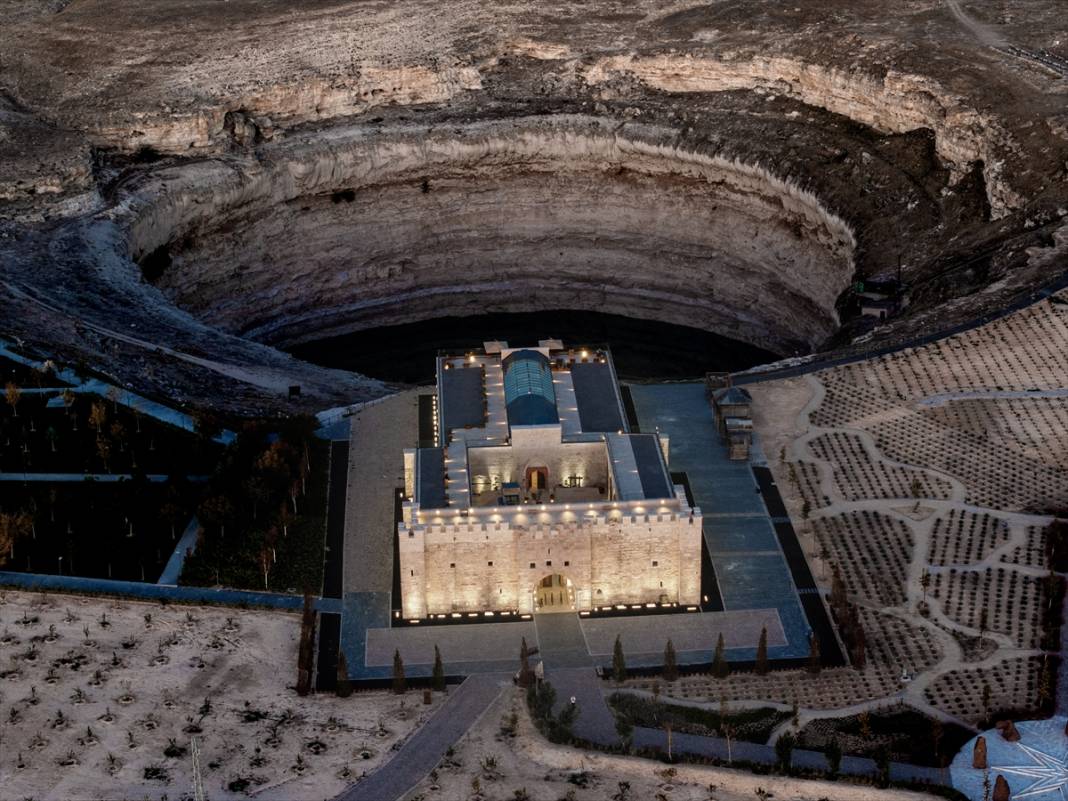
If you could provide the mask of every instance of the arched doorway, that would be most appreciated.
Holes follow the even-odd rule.
[[[568,579],[559,574],[553,574],[544,577],[539,582],[535,592],[535,598],[534,611],[538,613],[571,612],[576,611],[575,600],[575,589],[573,583]]]
[[[546,467],[528,467],[526,471],[526,480],[527,486],[530,492],[535,494],[542,490],[547,488],[548,480],[548,471]]]

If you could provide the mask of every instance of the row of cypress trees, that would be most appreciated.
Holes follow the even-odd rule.
[[[679,673],[676,650],[670,637],[664,649],[662,676],[666,681],[673,682],[679,678]],[[712,670],[713,675],[718,678],[726,678],[730,672],[730,666],[725,656],[725,638],[721,632],[718,637],[713,659]],[[617,683],[622,683],[627,678],[627,670],[621,637],[617,635],[613,650],[612,670],[613,678]],[[769,671],[767,631],[763,626],[757,648],[754,671],[758,675],[766,675]],[[818,672],[820,661],[818,643],[813,636],[810,647],[809,669]]]

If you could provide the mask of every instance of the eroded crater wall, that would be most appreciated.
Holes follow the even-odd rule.
[[[160,191],[149,188],[132,205],[130,253],[136,258],[172,241],[172,263],[158,283],[177,302],[216,327],[275,344],[287,345],[345,331],[448,315],[557,308],[592,309],[701,327],[782,352],[818,344],[836,329],[835,301],[852,278],[855,241],[849,227],[809,194],[759,168],[677,145],[677,131],[570,115],[557,119],[523,119],[442,130],[334,131],[314,142],[277,148],[268,161],[196,165],[159,176]]]

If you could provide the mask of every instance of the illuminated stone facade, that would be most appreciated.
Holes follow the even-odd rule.
[[[410,619],[459,614],[528,614],[548,607],[583,610],[625,604],[700,604],[701,512],[688,504],[683,489],[670,483],[667,438],[630,432],[610,357],[603,351],[565,349],[551,340],[534,349],[510,349],[502,343],[488,343],[484,352],[439,358],[437,418],[439,446],[405,452],[406,498],[398,531],[403,615]]]

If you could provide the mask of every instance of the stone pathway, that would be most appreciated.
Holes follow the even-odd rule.
[[[1018,648],[1007,635],[986,631],[985,638],[996,645],[994,652],[982,660],[966,662],[960,644],[951,632],[978,638],[979,631],[947,618],[938,600],[928,596],[929,617],[922,617],[916,610],[923,593],[919,580],[925,569],[932,574],[945,571],[982,572],[990,568],[1012,571],[1023,576],[1044,576],[1046,569],[998,561],[1027,542],[1028,527],[1048,525],[1052,518],[988,508],[965,503],[966,489],[959,479],[943,471],[893,460],[882,455],[869,431],[853,427],[819,427],[812,424],[809,416],[822,405],[826,390],[815,374],[803,377],[813,394],[798,416],[795,430],[803,432],[791,442],[788,459],[815,464],[819,477],[818,493],[830,499],[830,505],[811,511],[809,519],[827,518],[851,512],[877,512],[901,522],[912,533],[913,545],[907,566],[906,601],[897,607],[876,606],[858,598],[853,600],[926,630],[938,642],[943,659],[891,694],[839,709],[800,709],[798,716],[799,727],[819,718],[846,717],[903,702],[939,720],[972,726],[929,703],[924,691],[942,676],[959,668],[990,668],[1008,660],[1040,654],[1037,650]],[[917,471],[949,484],[949,499],[913,498],[844,498],[835,483],[835,464],[817,457],[810,445],[817,437],[840,432],[858,437],[871,464]],[[928,560],[935,521],[954,511],[990,516],[1006,525],[1010,536],[977,562],[954,565],[929,565]],[[726,743],[718,738],[696,738],[674,735],[673,750],[726,758]],[[777,728],[765,747],[751,744],[735,746],[733,756],[767,763],[772,745],[779,735],[794,728],[792,720]],[[892,771],[895,776],[943,782],[945,777],[933,769],[895,764]],[[637,729],[634,744],[666,749],[666,735],[663,731]],[[870,773],[874,768],[870,760],[844,758],[844,772]],[[1068,710],[1068,659],[1061,667],[1064,678],[1058,688],[1058,709]],[[988,396],[992,393],[964,393],[958,395],[930,396],[926,405],[933,406],[959,399]],[[797,752],[796,764],[824,765],[822,754]],[[909,513],[917,501],[931,511],[920,519]],[[731,699],[736,706],[765,705],[760,699],[745,700]],[[1058,397],[1068,394],[1068,390],[1059,390],[1045,394]],[[715,704],[690,702],[694,706],[709,708]],[[1038,393],[1019,393],[1026,398]]]
[[[200,527],[197,517],[193,517],[184,531],[156,584],[177,586],[187,555],[195,549]]]
[[[602,681],[594,667],[578,615],[574,613],[546,613],[535,615],[539,652],[545,671],[545,678],[553,687],[556,693],[556,713],[574,701],[578,706],[579,714],[573,729],[575,737],[605,746],[618,743],[614,717],[604,698]]]
[[[393,801],[400,798],[422,780],[440,761],[445,754],[489,708],[505,688],[511,686],[511,676],[506,673],[471,675],[450,692],[449,697],[426,723],[407,739],[390,760],[337,797],[336,801]]]
[[[134,409],[147,416],[176,427],[190,431],[195,431],[194,419],[189,415],[168,406],[138,395],[124,388],[114,386],[96,379],[84,379],[71,369],[58,369],[55,374],[60,380],[71,385],[65,388],[42,388],[39,393],[55,393],[58,397],[66,388],[77,394],[90,394],[102,397],[113,397],[118,404]],[[0,338],[0,355],[12,361],[36,369],[40,369],[41,363],[25,357],[10,349],[8,342]],[[233,431],[222,431],[214,440],[222,444],[230,444],[237,437]],[[114,336],[128,341],[132,338],[112,332]],[[163,347],[162,349],[173,355],[180,355]],[[214,363],[201,360],[207,366]],[[150,346],[157,350],[161,349],[155,346]],[[286,388],[279,385],[278,390]],[[234,375],[240,380],[246,380]],[[37,390],[23,390],[33,392]]]
[[[949,570],[951,566],[933,566],[928,561],[933,526],[941,515],[952,510],[989,515],[1008,524],[1010,532],[1008,540],[979,562],[952,566],[958,573],[964,571],[980,572],[992,565],[1026,575],[1046,575],[1046,570],[996,561],[1001,556],[1026,543],[1027,526],[1047,525],[1053,518],[987,508],[965,503],[966,488],[955,476],[940,470],[895,461],[884,457],[867,430],[849,427],[824,428],[812,424],[810,415],[822,405],[827,390],[815,375],[807,375],[805,380],[812,392],[811,398],[799,415],[798,427],[806,432],[793,442],[790,455],[791,461],[805,461],[816,465],[820,476],[819,492],[831,500],[831,504],[811,512],[810,519],[826,518],[858,510],[875,511],[901,522],[910,530],[914,542],[905,586],[906,602],[898,607],[871,607],[925,629],[938,641],[944,657],[938,664],[918,675],[900,692],[858,706],[869,709],[897,701],[903,701],[933,717],[954,721],[971,729],[969,724],[929,704],[923,692],[941,676],[965,666],[972,669],[991,666],[1003,661],[1038,654],[1042,652],[1016,648],[1008,637],[999,633],[985,632],[986,639],[997,642],[998,650],[982,661],[965,663],[959,642],[949,632],[954,631],[970,637],[979,637],[979,631],[948,618],[937,600],[928,595],[929,617],[922,616],[915,610],[923,595],[920,579],[925,570],[933,574]],[[829,433],[848,433],[860,439],[872,463],[918,471],[948,482],[952,487],[950,499],[913,498],[845,500],[841,495],[834,480],[835,465],[817,456],[811,448],[812,440]],[[858,708],[836,711],[802,710],[801,725],[816,718],[857,714]],[[917,502],[936,511],[920,521],[902,511]],[[938,396],[943,403],[952,396]]]
[[[0,482],[76,482],[91,481],[105,483],[111,483],[133,479],[132,474],[96,473],[46,473],[6,472],[0,474]],[[143,477],[151,483],[164,483],[171,477],[165,474],[147,474]],[[187,480],[193,483],[201,483],[207,480],[208,476],[186,476]]]

